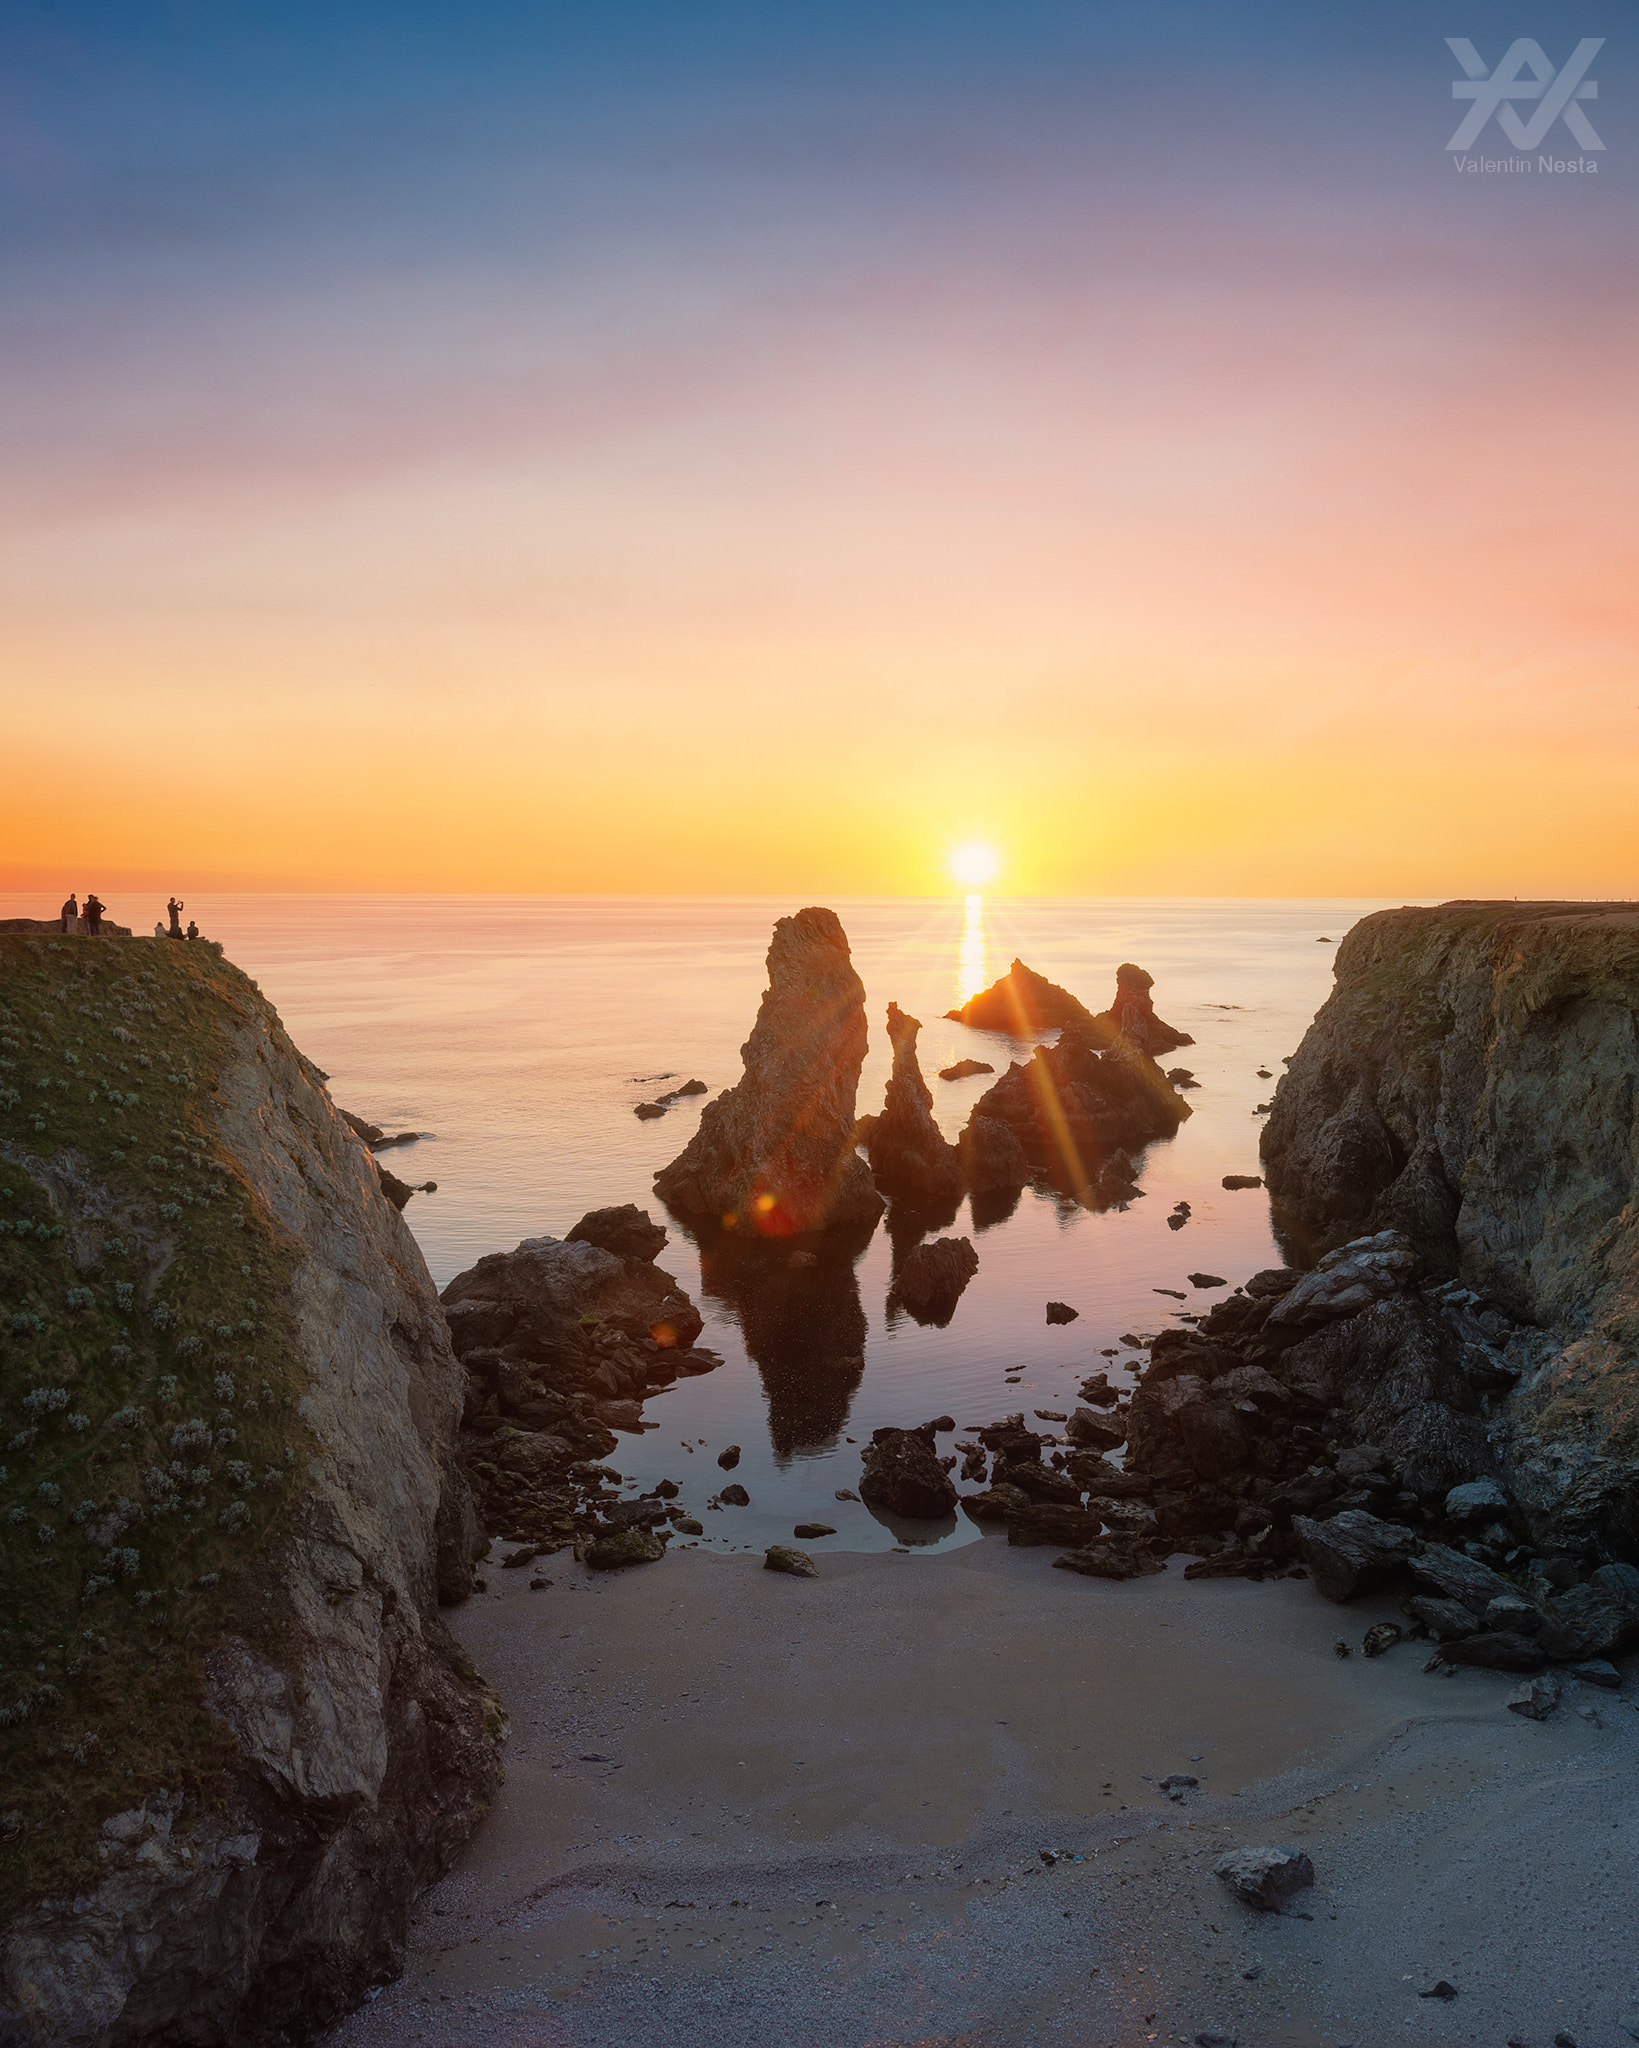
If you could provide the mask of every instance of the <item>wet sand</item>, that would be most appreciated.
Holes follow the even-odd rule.
[[[598,1576],[561,1557],[543,1561],[554,1585],[531,1594],[525,1572],[489,1570],[489,1592],[453,1617],[458,1633],[511,1710],[507,1786],[460,1862],[421,1902],[406,1974],[331,2034],[332,2048],[482,2043],[492,2048],[576,2048],[652,2041],[673,2048],[1120,2048],[1218,2029],[1248,2048],[1387,2048],[1399,2043],[1548,2047],[1562,2030],[1584,2048],[1632,2048],[1618,2019],[1639,2009],[1638,1683],[1617,1694],[1571,1685],[1558,1715],[1539,1725],[1504,1711],[1505,1674],[1424,1675],[1422,1643],[1367,1661],[1358,1643],[1372,1621],[1400,1618],[1390,1600],[1329,1607],[1303,1582],[1185,1584],[1181,1569],[1123,1586],[1051,1570],[1051,1551],[1013,1549],[994,1536],[938,1557],[822,1553],[816,1582],[765,1572],[759,1558],[681,1551],[657,1566]],[[1318,1877],[1288,1916],[1261,1915],[1232,1899],[1210,1872],[1224,1847],[1272,1840],[1306,1848]],[[1178,1771],[1201,1781],[1175,1801],[1156,1782]],[[1416,1995],[1442,1977],[1459,1988],[1449,2003]]]

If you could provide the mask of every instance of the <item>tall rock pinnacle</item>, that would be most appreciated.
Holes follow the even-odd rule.
[[[846,934],[833,910],[811,907],[777,921],[767,958],[769,980],[751,1036],[741,1050],[746,1069],[740,1082],[705,1108],[698,1131],[683,1153],[655,1176],[656,1193],[675,1213],[768,1237],[875,1224],[884,1206],[855,1147],[855,1102],[867,1037],[863,985],[852,966]]]

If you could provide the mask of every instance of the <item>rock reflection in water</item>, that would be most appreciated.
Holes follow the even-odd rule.
[[[767,1395],[770,1438],[776,1458],[783,1462],[800,1450],[827,1446],[843,1435],[852,1399],[863,1377],[867,1324],[855,1272],[856,1247],[823,1243],[815,1250],[785,1242],[747,1241],[726,1236],[701,1245],[702,1290],[727,1308],[740,1325],[748,1355],[757,1366]]]

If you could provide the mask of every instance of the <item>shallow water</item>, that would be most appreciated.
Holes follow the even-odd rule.
[[[743,1300],[705,1293],[697,1248],[676,1223],[660,1263],[677,1276],[707,1318],[701,1343],[723,1354],[723,1367],[650,1399],[644,1415],[661,1426],[623,1439],[609,1462],[644,1487],[671,1476],[696,1511],[723,1480],[715,1453],[737,1443],[751,1508],[706,1513],[711,1544],[761,1547],[809,1519],[836,1525],[827,1548],[881,1549],[903,1540],[940,1547],[972,1539],[973,1526],[898,1528],[834,1492],[858,1486],[859,1449],[875,1427],[952,1414],[959,1425],[987,1422],[1014,1408],[1070,1411],[1079,1376],[1132,1358],[1119,1337],[1158,1330],[1220,1298],[1185,1276],[1222,1275],[1231,1286],[1277,1259],[1263,1192],[1224,1192],[1223,1175],[1259,1172],[1257,1110],[1306,1026],[1330,988],[1333,942],[1377,901],[1120,899],[986,902],[837,901],[868,996],[871,1041],[858,1099],[861,1112],[879,1108],[890,1059],[883,1019],[890,998],[925,1021],[919,1049],[943,1130],[953,1139],[991,1075],[941,1083],[934,1071],[967,1056],[1004,1068],[1028,1046],[945,1020],[942,1013],[1001,974],[1016,954],[1099,1010],[1111,999],[1117,963],[1134,959],[1154,974],[1157,1012],[1197,1041],[1163,1062],[1188,1066],[1201,1081],[1179,1135],[1141,1155],[1143,1200],[1098,1215],[1029,1188],[1008,1220],[976,1229],[965,1205],[949,1232],[972,1236],[981,1261],[948,1329],[926,1328],[886,1309],[891,1245],[880,1227],[862,1254],[792,1276]],[[732,1084],[765,981],[764,957],[773,920],[797,905],[765,899],[220,897],[190,899],[189,911],[261,985],[342,1106],[386,1127],[434,1134],[382,1156],[401,1179],[439,1183],[405,1211],[436,1283],[528,1235],[561,1235],[588,1209],[632,1200],[670,1223],[652,1196],[651,1176],[687,1143],[706,1099]],[[711,1094],[640,1122],[632,1105],[697,1075]],[[1074,1304],[1078,1322],[1046,1326],[1048,1299]],[[0,915],[42,915],[34,902],[0,898]],[[1178,1233],[1165,1220],[1180,1198],[1194,1211]],[[112,915],[140,930],[153,921],[116,905]]]

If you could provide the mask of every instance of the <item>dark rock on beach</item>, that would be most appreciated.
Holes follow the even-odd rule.
[[[1298,1891],[1314,1886],[1314,1866],[1306,1853],[1285,1845],[1232,1849],[1220,1858],[1213,1872],[1240,1900],[1263,1911],[1276,1911]]]
[[[1049,1301],[1046,1305],[1045,1321],[1050,1325],[1068,1324],[1078,1319],[1080,1312],[1068,1304],[1056,1301]]]
[[[858,1488],[861,1499],[869,1505],[909,1518],[938,1519],[954,1512],[958,1495],[945,1467],[936,1454],[934,1433],[930,1426],[916,1431],[886,1427],[877,1429],[863,1455],[864,1471]]]
[[[830,1229],[869,1231],[884,1209],[866,1164],[855,1152],[857,1085],[867,1042],[863,986],[851,963],[846,935],[834,911],[811,907],[777,921],[768,955],[769,985],[743,1053],[745,1073],[735,1087],[705,1106],[698,1129],[685,1150],[655,1177],[656,1193],[676,1214],[707,1220],[712,1227],[772,1238]]]

